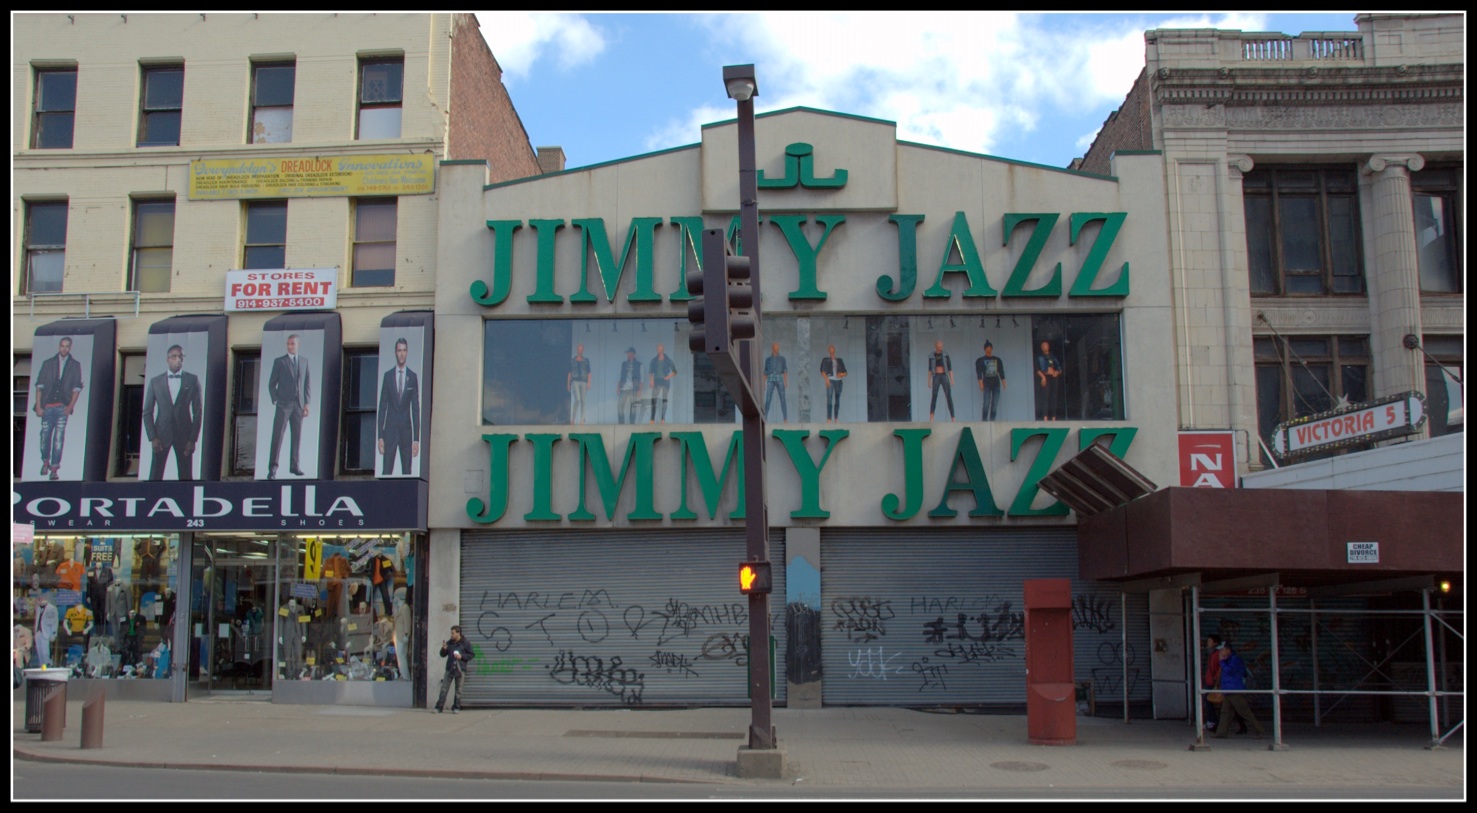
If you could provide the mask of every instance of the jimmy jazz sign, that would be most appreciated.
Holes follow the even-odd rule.
[[[465,511],[474,522],[493,525],[506,517],[512,488],[527,489],[531,509],[521,517],[527,522],[599,522],[598,508],[606,521],[614,519],[621,494],[629,482],[635,503],[623,519],[633,521],[694,520],[717,517],[727,482],[735,482],[737,496],[728,520],[744,519],[742,430],[734,430],[721,461],[714,460],[700,431],[636,432],[629,435],[625,449],[612,454],[602,433],[494,433],[482,435],[489,454],[488,494],[468,500]],[[950,454],[947,481],[935,492],[925,493],[924,471],[933,461],[925,457],[925,441],[933,431],[925,427],[898,427],[892,433],[902,452],[902,488],[874,495],[884,517],[895,522],[909,521],[927,506],[929,519],[954,519],[960,512],[950,504],[969,505],[968,517],[1065,516],[1069,510],[1060,503],[1033,509],[1039,486],[1068,439],[1070,428],[1056,426],[1044,428],[1018,427],[1010,430],[1011,459],[1029,467],[1021,484],[1006,504],[994,492],[971,428],[962,426]],[[821,478],[827,466],[844,456],[849,429],[825,429],[816,433],[826,444],[818,459],[806,448],[807,430],[773,429],[770,436],[784,447],[784,459],[798,479],[798,506],[790,512],[790,519],[825,520],[832,515],[821,500]],[[667,515],[656,509],[656,444],[676,444],[680,460],[680,504]],[[1083,450],[1102,437],[1109,438],[1109,452],[1122,458],[1137,434],[1136,427],[1084,428],[1077,433]],[[577,446],[577,470],[557,481],[578,484],[577,494],[556,494],[555,446],[565,440]],[[532,478],[510,476],[510,453],[514,444],[526,444],[533,457]],[[554,510],[554,502],[575,503],[574,510],[564,515]],[[689,482],[697,482],[696,493],[689,493]]]
[[[1130,269],[1127,261],[1115,268],[1106,262],[1127,219],[1127,212],[1008,212],[1002,216],[1002,247],[1019,253],[1016,262],[989,268],[976,235],[978,226],[965,211],[955,211],[949,218],[949,232],[940,244],[920,246],[919,233],[925,213],[894,213],[887,217],[895,236],[896,266],[873,280],[876,296],[885,302],[950,299],[958,286],[965,301],[1001,298],[1043,299],[1068,298],[1124,298],[1130,293]],[[528,303],[590,305],[614,301],[628,268],[633,278],[625,300],[631,303],[683,302],[691,298],[684,285],[689,254],[698,256],[698,237],[706,225],[699,215],[632,217],[627,224],[618,257],[605,218],[490,219],[485,223],[495,239],[491,280],[475,280],[470,287],[471,298],[482,307],[499,307],[513,292],[514,234],[525,227],[532,229],[535,256],[533,290],[525,296]],[[791,256],[795,287],[786,294],[791,302],[819,302],[829,298],[821,276],[828,241],[847,221],[847,214],[769,214],[760,219],[778,229]],[[760,189],[841,189],[848,181],[848,170],[837,169],[827,178],[814,178],[812,145],[798,142],[787,147],[782,178],[759,177]],[[580,283],[578,290],[559,290],[555,280],[557,233],[570,225],[579,231]],[[663,271],[659,282],[653,251],[660,227],[672,235],[679,247],[677,266]],[[1078,256],[1074,268],[1043,254],[1049,239],[1063,231]],[[813,243],[803,228],[813,219],[820,229]],[[600,291],[591,291],[589,266],[593,260]],[[740,218],[734,215],[727,229],[734,241]],[[1044,280],[1028,287],[1030,279]]]

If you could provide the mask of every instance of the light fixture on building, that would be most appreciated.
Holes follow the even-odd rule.
[[[1013,326],[1018,328],[1019,326],[1015,316],[1013,314],[1012,316],[1012,320]]]
[[[843,330],[849,329],[849,315],[844,316],[843,323]]]
[[[641,331],[643,334],[647,332],[647,327],[645,322],[643,321],[641,324]]]
[[[952,315],[949,317],[949,321],[951,328],[956,328],[957,326],[955,322],[955,318]]]
[[[591,331],[590,322],[588,321],[587,320],[585,324],[586,328],[586,333],[590,333]]]
[[[754,96],[758,95],[757,78],[752,65],[741,65],[737,66],[724,66],[724,81],[729,98],[742,102],[748,101]]]
[[[927,326],[931,331],[934,327],[933,321],[930,315],[927,319]]]

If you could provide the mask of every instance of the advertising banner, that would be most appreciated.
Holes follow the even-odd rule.
[[[1179,463],[1181,486],[1209,488],[1236,488],[1237,484],[1234,432],[1228,431],[1183,431],[1178,434]]]
[[[226,275],[225,298],[225,311],[230,312],[284,310],[316,310],[337,308],[338,270],[331,268],[308,268],[304,269],[261,269],[228,271]]]
[[[385,154],[301,157],[297,156],[264,156],[245,158],[195,160],[191,162],[189,200],[249,199],[274,199],[298,197],[389,196],[428,194],[434,191],[435,158],[429,154]]]

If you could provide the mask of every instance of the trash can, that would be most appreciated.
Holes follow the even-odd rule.
[[[33,668],[24,670],[26,686],[25,729],[27,733],[39,733],[42,729],[43,714],[45,702],[55,692],[60,692],[65,703],[68,674],[68,669]]]

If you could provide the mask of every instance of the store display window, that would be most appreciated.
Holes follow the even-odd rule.
[[[114,679],[165,679],[177,668],[172,650],[179,583],[177,535],[74,536],[37,535],[31,543],[13,545],[13,660],[22,667],[68,668],[71,678]]]
[[[875,314],[765,317],[757,362],[756,393],[769,423],[858,423],[987,421],[1125,420],[1126,411],[1120,314],[939,313],[904,315]],[[483,425],[639,425],[736,423],[739,414],[705,354],[692,354],[687,343],[692,326],[685,319],[487,320],[484,338],[482,412]]]
[[[296,537],[288,539],[280,548],[278,605],[275,609],[277,640],[276,680],[407,681],[411,679],[414,627],[412,615],[416,585],[412,536],[406,533],[381,535]]]

